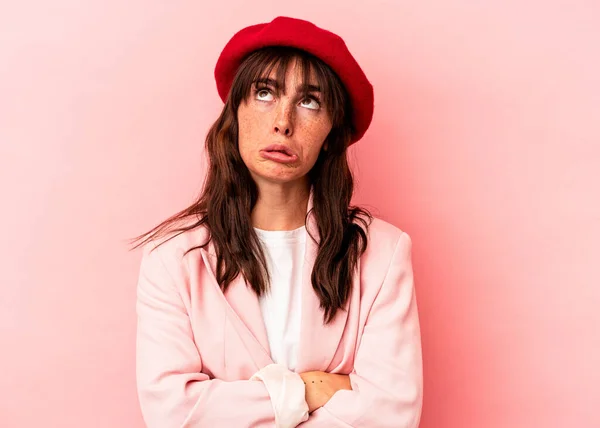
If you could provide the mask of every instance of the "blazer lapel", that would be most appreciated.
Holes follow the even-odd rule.
[[[348,314],[349,300],[344,309],[338,312],[330,324],[324,325],[323,316],[324,312],[320,307],[320,301],[312,285],[311,278],[314,265],[319,248],[320,237],[314,213],[310,213],[307,220],[307,229],[310,233],[306,240],[305,259],[303,268],[300,339],[296,372],[300,373],[314,370],[325,371],[334,357],[346,325]],[[313,206],[313,193],[311,190],[307,211],[310,212]],[[318,241],[314,242],[311,235]]]
[[[335,355],[346,325],[351,297],[345,307],[337,313],[333,321],[329,325],[325,325],[319,299],[313,288],[311,280],[312,272],[319,248],[320,238],[314,213],[310,213],[313,206],[313,193],[311,189],[307,210],[308,216],[306,227],[310,234],[306,239],[304,264],[302,270],[301,311],[300,344],[298,348],[296,372],[300,373],[315,370],[326,371]],[[229,318],[248,349],[258,369],[273,363],[264,322],[258,298],[254,292],[245,282],[241,274],[231,283],[226,292],[222,293],[216,279],[216,256],[212,242],[207,247],[200,249],[202,257],[212,276],[213,284],[222,296],[229,313]],[[313,241],[311,235],[318,241]]]
[[[218,288],[219,294],[223,295],[223,300],[228,309],[228,315],[230,320],[242,339],[250,353],[258,369],[273,363],[270,354],[270,349],[267,335],[258,298],[252,289],[246,285],[243,275],[239,274],[229,286],[225,293],[222,292],[216,280],[216,261],[217,259],[212,242],[208,245],[208,249],[201,249],[202,255],[204,262],[208,267],[213,277],[214,283],[213,285]]]

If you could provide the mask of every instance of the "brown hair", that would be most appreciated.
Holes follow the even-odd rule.
[[[146,233],[132,239],[135,249],[149,241],[176,232],[169,239],[183,232],[203,226],[209,231],[209,238],[203,245],[191,248],[187,252],[204,247],[212,240],[217,256],[216,278],[223,292],[240,272],[259,297],[268,290],[269,277],[265,257],[251,222],[251,214],[258,197],[258,189],[242,159],[238,147],[238,131],[237,110],[241,102],[247,98],[256,79],[269,75],[275,69],[278,83],[285,89],[285,72],[289,63],[295,58],[302,72],[303,82],[307,83],[313,69],[323,95],[323,101],[332,121],[332,128],[326,140],[327,149],[322,151],[308,175],[313,194],[313,208],[306,218],[313,212],[320,237],[319,248],[311,276],[312,285],[320,300],[320,306],[324,311],[324,323],[331,323],[339,309],[343,309],[349,298],[353,278],[359,258],[367,248],[367,230],[373,216],[363,208],[350,206],[353,189],[353,177],[347,161],[347,149],[353,130],[349,97],[340,79],[323,61],[308,53],[294,48],[277,46],[264,48],[251,53],[239,67],[221,114],[209,130],[206,140],[209,165],[202,193],[192,205],[175,214]],[[177,228],[178,223],[192,218],[192,224]]]

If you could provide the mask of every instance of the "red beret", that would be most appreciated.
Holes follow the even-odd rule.
[[[355,131],[350,144],[360,140],[371,123],[374,107],[374,99],[373,88],[357,62],[351,54],[342,38],[331,32],[320,28],[308,21],[286,17],[277,17],[272,22],[254,25],[245,28],[236,33],[227,44],[220,55],[215,68],[215,77],[220,98],[225,102],[235,75],[239,66],[246,55],[255,50],[269,46],[288,46],[301,49],[314,55],[330,66],[335,73],[339,76],[349,94],[352,107],[352,115]]]

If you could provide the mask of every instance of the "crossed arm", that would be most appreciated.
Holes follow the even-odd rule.
[[[202,361],[195,347],[188,315],[171,276],[155,251],[151,253],[145,251],[138,284],[137,377],[138,393],[143,416],[149,428],[233,426],[272,427],[289,416],[278,414],[269,391],[264,382],[253,380],[229,382],[213,379],[202,373]],[[305,383],[305,401],[311,416],[296,420],[302,428],[369,427],[417,428],[420,420],[422,401],[422,373],[420,335],[411,261],[411,239],[403,232],[396,244],[386,276],[369,314],[356,353],[353,372],[348,375],[338,375],[320,372],[310,372],[299,375]]]

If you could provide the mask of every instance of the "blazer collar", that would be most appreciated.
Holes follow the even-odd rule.
[[[320,307],[320,301],[312,286],[311,277],[313,268],[319,248],[320,237],[313,208],[313,193],[311,189],[307,210],[308,215],[306,228],[309,233],[306,240],[305,251],[305,259],[302,270],[301,317],[300,340],[298,350],[296,372],[303,372],[315,370],[326,371],[335,354],[346,324],[348,313],[348,303],[343,310],[338,312],[334,320],[328,325],[324,325],[323,318],[323,311]],[[223,295],[226,303],[230,310],[230,318],[234,326],[246,344],[258,369],[272,363],[267,335],[258,297],[240,274],[234,280]],[[216,254],[212,242],[201,250],[205,264],[210,267],[215,286],[220,289],[215,279],[216,259]]]
[[[212,275],[212,284],[217,290],[217,294],[223,296],[223,303],[226,307],[227,315],[233,326],[246,346],[255,364],[257,371],[266,366],[273,363],[270,353],[269,343],[258,297],[244,279],[243,275],[238,274],[224,294],[216,280],[216,267],[217,257],[212,240],[207,247],[201,249],[202,258]]]

